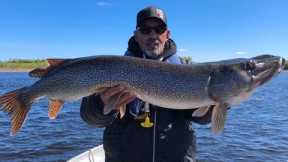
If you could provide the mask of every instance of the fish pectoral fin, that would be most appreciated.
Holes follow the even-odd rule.
[[[210,107],[211,106],[206,106],[204,107],[200,107],[195,110],[192,115],[192,117],[202,117],[209,111]]]
[[[60,100],[49,100],[49,108],[48,115],[50,119],[54,119],[56,118],[64,103],[64,101]]]
[[[124,105],[122,105],[119,110],[120,115],[120,119],[122,119],[124,116],[126,112],[126,104]]]
[[[122,94],[121,93],[119,94],[114,95],[108,100],[107,104],[104,105],[103,114],[105,115],[109,114],[112,110],[116,109],[116,105],[118,102]]]
[[[229,106],[227,104],[223,103],[217,103],[215,107],[213,108],[212,115],[212,132],[216,134],[217,134],[223,131],[226,119],[227,111],[227,110]]]

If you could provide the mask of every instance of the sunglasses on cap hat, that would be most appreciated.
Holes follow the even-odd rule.
[[[156,32],[154,33],[160,34],[164,33],[166,30],[167,29],[165,25],[158,25],[160,26],[150,27],[140,26],[139,29],[140,32],[145,35],[150,34],[152,31],[153,30]]]

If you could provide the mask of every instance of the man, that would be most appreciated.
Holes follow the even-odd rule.
[[[195,137],[191,124],[192,121],[202,124],[206,124],[210,122],[211,114],[211,109],[203,118],[192,118],[192,114],[194,110],[176,110],[161,108],[154,105],[149,105],[144,103],[138,99],[124,87],[119,86],[104,89],[99,95],[93,95],[83,99],[81,107],[81,116],[84,121],[91,125],[98,127],[106,127],[103,139],[104,143],[105,157],[105,162],[190,162],[195,161],[195,152],[196,148]],[[129,40],[126,56],[137,57],[145,59],[152,59],[158,61],[163,61],[173,63],[180,63],[178,56],[176,54],[176,45],[170,37],[170,32],[168,29],[166,16],[161,9],[153,7],[146,7],[137,14],[137,22],[136,29],[133,36]],[[107,115],[103,115],[103,106],[108,103],[110,98],[115,95],[121,96],[116,105],[117,110]],[[126,106],[126,113],[122,119],[118,114],[117,111]],[[165,84],[165,79],[162,83]]]

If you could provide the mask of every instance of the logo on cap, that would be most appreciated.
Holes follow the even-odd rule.
[[[164,14],[162,10],[158,9],[156,9],[156,15],[162,19],[164,19]]]

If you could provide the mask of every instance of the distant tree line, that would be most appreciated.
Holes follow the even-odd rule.
[[[11,59],[7,61],[0,61],[0,68],[5,69],[32,69],[38,67],[46,67],[48,64],[46,60],[42,60],[38,59],[34,60],[30,59]]]
[[[4,62],[9,63],[41,63],[46,61],[47,60],[35,59],[8,59],[10,60]]]

